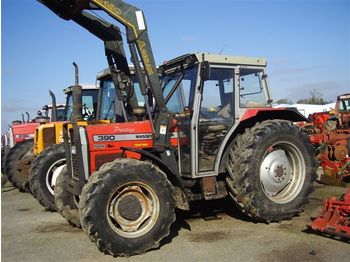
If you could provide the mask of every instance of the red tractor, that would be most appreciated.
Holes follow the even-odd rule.
[[[61,189],[70,192],[66,197],[65,212],[77,211],[78,202],[82,227],[102,252],[117,256],[128,256],[142,253],[159,246],[161,240],[169,234],[171,225],[175,220],[175,208],[189,210],[191,201],[220,199],[230,197],[239,209],[254,220],[268,222],[289,219],[301,212],[313,188],[316,164],[313,156],[314,150],[304,132],[292,122],[307,120],[295,109],[272,108],[266,70],[266,59],[259,57],[241,57],[203,53],[187,54],[168,61],[157,71],[148,35],[145,19],[141,10],[120,0],[39,0],[61,17],[67,20],[71,19],[76,22],[86,21],[86,11],[97,10],[103,11],[125,26],[129,49],[144,99],[144,109],[124,110],[130,104],[127,98],[115,101],[121,108],[119,117],[124,120],[118,123],[80,126],[74,123],[72,129],[65,128],[65,143],[67,155],[67,167],[63,169],[57,180],[55,192],[59,179],[63,179]],[[120,76],[129,74],[120,68],[110,73]],[[125,82],[116,80],[115,85],[118,91]],[[139,60],[144,68],[148,86],[144,80]],[[127,60],[120,55],[119,60]]]

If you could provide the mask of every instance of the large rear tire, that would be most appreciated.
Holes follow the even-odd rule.
[[[150,249],[158,247],[162,239],[170,233],[169,227],[175,220],[175,200],[173,194],[173,187],[162,171],[151,163],[130,159],[118,159],[101,167],[100,170],[92,175],[83,189],[80,202],[80,213],[82,226],[84,230],[89,236],[91,240],[95,242],[100,251],[115,256],[129,256],[143,253]]]
[[[24,185],[28,183],[29,173],[29,167],[30,163],[26,163],[26,165],[20,165],[19,163],[28,153],[32,153],[33,148],[34,144],[33,139],[28,139],[30,140],[25,140],[16,144],[13,148],[10,149],[6,157],[5,170],[7,176],[12,185],[19,189],[20,192],[26,192],[26,187]]]
[[[65,149],[63,144],[57,144],[49,146],[36,157],[32,163],[31,172],[29,178],[29,184],[31,191],[33,195],[39,202],[43,206],[49,211],[57,211],[54,198],[54,187],[56,180],[56,172],[58,172],[60,166],[65,165],[66,162]]]
[[[239,136],[232,142],[226,167],[229,174],[226,180],[230,196],[238,205],[242,212],[259,221],[272,222],[290,218],[300,213],[303,207],[308,201],[308,197],[313,191],[313,184],[316,178],[316,162],[314,158],[314,149],[309,142],[308,138],[302,130],[288,121],[280,120],[268,120],[261,123],[257,123],[254,127],[246,130],[245,133]]]
[[[67,221],[71,226],[80,228],[81,226],[79,212],[79,196],[76,196],[67,190],[67,187],[70,177],[67,171],[67,167],[65,166],[60,173],[57,178],[56,183],[54,189],[54,199],[57,210]]]

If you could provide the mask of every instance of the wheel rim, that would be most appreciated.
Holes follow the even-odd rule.
[[[54,195],[54,187],[56,180],[57,176],[55,175],[54,175],[56,170],[59,168],[60,168],[66,164],[66,160],[64,159],[60,159],[56,161],[49,167],[49,168],[46,173],[45,179],[47,188],[52,195]]]
[[[118,187],[113,193],[108,202],[107,211],[108,223],[117,234],[127,238],[134,238],[142,236],[151,230],[155,224],[159,216],[160,205],[158,196],[150,186],[142,182],[136,181],[132,182],[129,182]]]
[[[280,141],[269,147],[264,156],[260,166],[260,182],[266,196],[271,200],[277,203],[282,204],[290,202],[299,194],[304,184],[306,174],[305,163],[302,152],[293,144],[287,141]]]

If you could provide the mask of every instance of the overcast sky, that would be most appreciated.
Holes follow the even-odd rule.
[[[153,50],[157,64],[183,54],[198,51],[244,56],[261,56],[267,58],[269,79],[274,100],[287,98],[293,101],[310,96],[310,91],[316,89],[328,100],[335,100],[336,95],[350,91],[350,1],[331,0],[258,1],[212,0],[131,0],[127,2],[140,7],[144,12],[147,22]],[[57,93],[58,102],[64,102],[62,90],[74,82],[73,60],[80,66],[80,82],[85,83],[94,83],[98,72],[107,66],[103,48],[103,43],[73,22],[60,19],[44,6],[33,0],[2,0],[1,20],[2,24],[1,48],[1,116],[2,134],[6,129],[8,124],[15,119],[20,119],[21,112],[29,111],[34,117],[34,112],[49,101],[48,88]]]

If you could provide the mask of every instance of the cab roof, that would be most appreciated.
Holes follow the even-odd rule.
[[[175,66],[178,64],[182,64],[184,65],[203,61],[207,61],[210,63],[215,64],[236,65],[255,66],[259,66],[264,67],[268,64],[266,58],[260,57],[233,56],[220,54],[202,53],[198,52],[198,53],[187,54],[173,59],[165,62],[161,67],[165,69]]]

